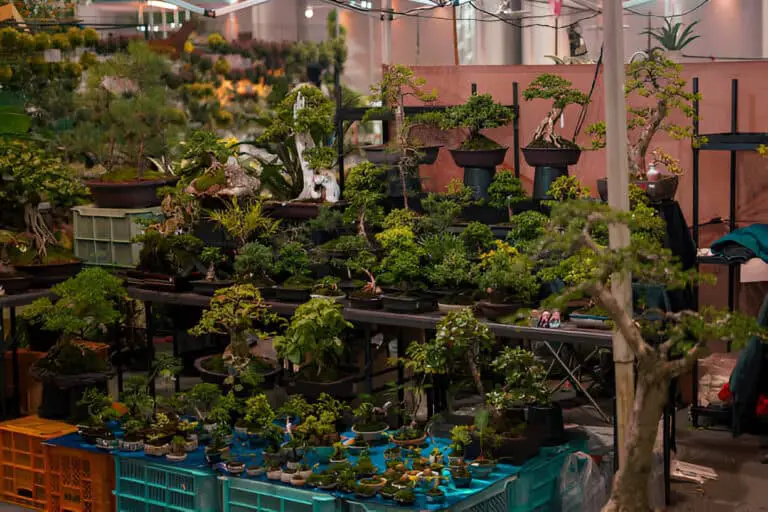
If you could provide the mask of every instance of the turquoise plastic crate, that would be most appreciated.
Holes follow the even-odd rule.
[[[576,450],[581,445],[581,441],[573,441],[563,445],[552,447],[542,447],[539,456],[526,463],[522,468],[514,485],[510,487],[508,512],[552,512],[558,510],[560,489],[559,482],[560,475],[568,455]]]
[[[337,502],[336,498],[327,494],[303,490],[272,484],[265,482],[238,478],[220,477],[222,489],[223,512],[337,512]]]
[[[115,455],[116,499],[116,512],[157,512],[162,511],[189,512],[217,512],[221,510],[219,487],[216,476],[208,471],[183,468]]]

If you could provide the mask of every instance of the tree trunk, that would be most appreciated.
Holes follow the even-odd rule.
[[[615,476],[611,495],[607,504],[603,507],[602,512],[646,512],[650,510],[648,495],[649,478],[654,464],[653,452],[659,424],[666,401],[670,379],[669,374],[658,369],[658,361],[653,360],[639,366],[636,394],[633,413],[630,421],[627,444],[627,460],[619,461],[619,470]]]

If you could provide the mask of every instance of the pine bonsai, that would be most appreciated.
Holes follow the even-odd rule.
[[[528,148],[568,148],[579,149],[573,140],[567,139],[556,132],[556,124],[567,106],[574,104],[583,106],[589,103],[589,97],[577,89],[573,88],[571,82],[557,75],[547,73],[537,77],[522,94],[527,102],[535,99],[552,100],[552,106],[534,133],[533,140],[529,143]]]
[[[480,133],[482,130],[504,126],[510,123],[514,117],[514,113],[512,109],[496,103],[490,94],[483,94],[479,95],[472,95],[465,104],[451,107],[446,110],[440,124],[442,129],[466,128],[469,132],[468,136],[462,143],[459,149],[468,151],[500,149],[500,145]]]
[[[527,196],[520,180],[511,169],[500,169],[494,176],[493,180],[488,189],[488,193],[490,197],[489,203],[491,207],[506,209],[508,214],[508,219],[510,223],[513,215],[513,207],[517,204],[525,200]]]

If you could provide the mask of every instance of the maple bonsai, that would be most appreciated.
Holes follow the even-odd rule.
[[[648,480],[653,464],[653,448],[671,380],[689,371],[695,361],[705,353],[708,341],[727,340],[737,346],[762,333],[755,320],[738,313],[719,311],[708,308],[697,311],[686,310],[674,313],[658,312],[639,319],[633,318],[633,307],[621,303],[610,291],[613,276],[622,276],[641,282],[651,282],[669,289],[686,286],[704,279],[694,271],[684,271],[668,249],[663,248],[658,239],[651,237],[631,237],[628,247],[610,249],[598,241],[609,224],[624,224],[631,230],[642,227],[632,212],[617,212],[602,204],[582,200],[557,203],[552,206],[551,224],[542,238],[541,251],[536,255],[540,267],[556,265],[563,256],[587,253],[592,259],[592,269],[550,301],[555,306],[561,306],[570,299],[588,296],[603,307],[637,359],[637,375],[634,405],[625,442],[626,454],[615,477],[610,499],[603,511],[649,511]],[[652,343],[643,336],[654,332],[654,338],[663,337],[661,342]],[[657,320],[663,320],[663,330]]]

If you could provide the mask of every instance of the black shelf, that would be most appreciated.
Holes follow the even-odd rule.
[[[696,260],[697,264],[715,265],[730,266],[736,266],[741,264],[744,262],[736,261],[731,261],[723,256],[717,255],[711,255],[709,256],[697,256]]]
[[[700,150],[741,151],[754,151],[761,145],[768,145],[768,133],[753,133],[727,132],[725,133],[702,134],[698,137],[706,137],[708,141],[697,148]]]

